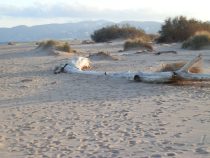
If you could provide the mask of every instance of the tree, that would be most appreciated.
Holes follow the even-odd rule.
[[[159,30],[160,36],[158,42],[162,43],[163,42],[169,43],[174,42],[182,42],[186,40],[190,37],[194,35],[196,32],[201,31],[209,31],[210,33],[210,24],[207,22],[203,22],[193,19],[189,19],[189,21],[186,17],[182,16],[178,16],[180,17],[170,18],[166,19],[164,25],[162,25],[160,32]]]

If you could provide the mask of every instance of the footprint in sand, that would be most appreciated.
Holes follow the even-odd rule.
[[[210,154],[210,153],[206,148],[200,147],[198,148],[196,148],[195,151],[196,153],[201,154]]]
[[[182,134],[183,133],[176,133],[176,135],[175,133],[173,137],[180,138]]]
[[[159,154],[155,154],[151,155],[151,158],[159,158],[163,157]]]
[[[177,155],[174,153],[167,153],[166,156],[171,157],[175,157]]]

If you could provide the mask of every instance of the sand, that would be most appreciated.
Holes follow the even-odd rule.
[[[11,46],[5,45],[0,45],[0,140],[0,158],[48,158],[72,157],[91,158],[98,157],[147,158],[173,157],[182,158],[210,158],[210,82],[182,85],[154,84],[136,83],[132,81],[124,79],[116,79],[105,76],[95,76],[75,74],[53,74],[53,68],[57,65],[69,60],[70,56],[51,56],[41,52],[37,54],[34,50],[36,46],[32,43],[26,43]],[[150,71],[162,63],[166,62],[192,59],[196,54],[203,53],[204,57],[204,66],[208,72],[210,64],[210,56],[208,51],[189,51],[180,49],[180,44],[162,45],[155,45],[155,51],[168,50],[176,50],[179,54],[164,54],[156,57],[153,53],[143,54],[135,54],[135,51],[119,53],[118,50],[122,49],[122,45],[118,42],[112,43],[80,45],[79,43],[72,46],[83,53],[84,56],[88,56],[90,52],[108,51],[115,55],[122,56],[123,60],[115,61],[106,60],[94,62],[94,70],[118,72],[119,71]],[[127,53],[126,56],[122,53]]]
[[[91,54],[87,57],[92,61],[105,60],[119,60],[119,57],[110,55],[109,52],[97,52],[99,53]]]

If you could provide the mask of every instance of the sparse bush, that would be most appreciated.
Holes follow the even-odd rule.
[[[95,31],[91,36],[92,40],[96,42],[105,42],[116,39],[121,39],[119,38],[126,39],[131,38],[144,37],[150,39],[150,38],[142,29],[138,29],[129,25],[119,26],[117,25],[114,25],[110,26],[104,27],[100,29]]]
[[[149,51],[153,51],[153,48],[151,44],[149,43],[148,42],[148,41],[141,38],[136,38],[138,39],[129,40],[124,43],[124,50],[127,51],[125,50],[140,49],[145,49]]]
[[[167,43],[178,42],[182,42],[186,40],[190,37],[194,35],[196,32],[201,31],[206,31],[210,32],[210,23],[208,22],[203,22],[193,19],[187,19],[187,18],[183,16],[178,16],[180,17],[175,17],[174,19],[170,18],[167,19],[166,18],[164,26],[163,24],[160,32],[160,36],[157,41],[161,43]]]
[[[72,50],[69,44],[66,42],[51,40],[47,40],[49,41],[44,41],[39,43],[38,48],[49,49],[54,48],[54,49],[59,51],[70,52],[68,53],[72,52]]]
[[[182,44],[182,48],[183,48],[187,49],[186,48],[190,49],[197,50],[207,47],[209,47],[210,49],[210,32],[202,31],[203,32],[198,32],[193,36],[191,37],[186,41]]]

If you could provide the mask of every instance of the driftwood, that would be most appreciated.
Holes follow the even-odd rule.
[[[179,61],[177,62],[167,63],[161,64],[161,67],[155,71],[158,72],[165,72],[172,71],[176,71],[180,69],[186,64],[188,63],[184,61]],[[192,66],[189,70],[189,72],[194,73],[201,73],[203,72],[202,63],[203,62],[199,62],[195,64],[194,63],[193,68]]]
[[[167,53],[177,54],[177,52],[175,51],[160,51],[154,54],[156,55],[167,54],[165,53],[169,54]]]
[[[123,77],[127,78],[132,79],[135,81],[151,83],[171,83],[179,81],[210,81],[210,74],[204,74],[192,73],[188,71],[194,66],[194,65],[202,60],[201,55],[199,55],[187,63],[182,67],[179,69],[175,71],[159,72],[141,72],[135,73],[127,72],[111,73],[107,72],[89,71],[84,71],[75,65],[71,64],[67,64],[63,67],[62,68],[63,72],[68,73],[75,73],[93,75],[97,75],[102,76],[100,75],[115,77]]]
[[[83,70],[87,70],[91,69],[92,66],[90,65],[92,65],[89,59],[84,57],[73,57],[70,61],[70,62],[63,64],[60,65],[55,67],[54,70],[54,74],[62,73],[67,72],[65,73],[81,72],[86,72]],[[68,67],[68,71],[67,69]]]
[[[210,74],[203,74],[191,73],[190,74],[189,69],[193,67],[193,65],[201,61],[202,60],[201,55],[198,56],[194,58],[194,59],[190,61],[181,68],[180,69],[175,71],[161,72],[148,73],[142,72],[137,73],[134,77],[134,80],[137,81],[153,83],[168,83],[180,81],[210,81]]]

